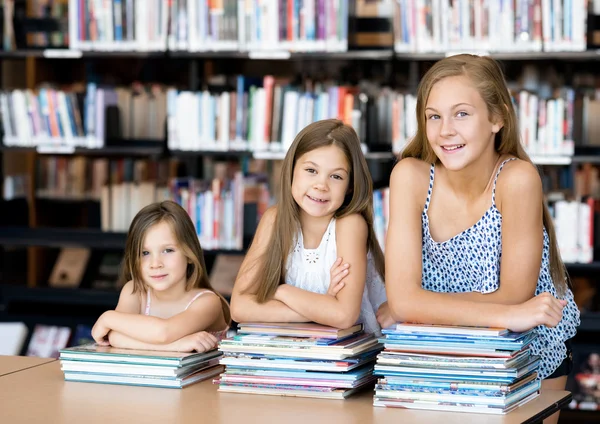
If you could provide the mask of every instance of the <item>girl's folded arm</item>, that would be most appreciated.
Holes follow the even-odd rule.
[[[368,232],[367,225],[363,217],[357,213],[340,219],[336,221],[336,236],[337,256],[342,258],[345,263],[351,264],[350,273],[344,278],[345,286],[335,297],[327,294],[319,294],[300,289],[287,284],[279,287],[275,297],[312,321],[338,328],[347,328],[355,324],[359,317],[362,297],[365,285],[367,264],[367,238]]]
[[[508,311],[507,306],[496,304],[483,304],[477,301],[461,299],[452,294],[431,292],[422,288],[422,227],[421,216],[425,203],[427,193],[419,187],[427,188],[429,184],[428,164],[410,158],[401,160],[395,167],[390,178],[390,194],[389,217],[385,251],[386,287],[389,307],[393,317],[397,321],[419,322],[431,324],[462,325],[504,327]]]
[[[192,303],[188,309],[167,319],[151,316],[113,311],[106,312],[103,316],[105,326],[112,330],[123,334],[142,342],[157,344],[165,344],[170,343],[190,334],[205,330],[222,316],[222,307],[220,298],[212,293],[200,297]]]
[[[543,245],[543,228],[542,187],[540,178],[533,165],[523,161],[513,161],[506,164],[498,179],[496,190],[496,204],[502,215],[502,258],[500,266],[500,282],[499,289],[489,294],[483,294],[474,292],[454,294],[462,299],[505,304],[519,304],[525,302],[534,296],[541,266]]]
[[[272,299],[262,303],[258,303],[256,294],[258,285],[255,281],[258,269],[262,266],[261,259],[267,249],[276,215],[276,208],[272,207],[266,211],[260,221],[253,241],[246,255],[236,279],[231,298],[231,311],[232,319],[237,322],[250,322],[254,321],[271,322],[306,322],[310,320],[295,311],[280,301]]]
[[[177,349],[174,343],[163,344],[149,343],[141,341],[122,333],[113,330],[109,333],[108,337],[110,345],[118,348],[133,349],[149,350],[160,351],[176,351]]]

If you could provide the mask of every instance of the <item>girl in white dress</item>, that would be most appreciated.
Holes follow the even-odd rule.
[[[278,189],[278,204],[266,211],[259,224],[252,244],[237,276],[231,299],[232,318],[238,322],[314,322],[339,328],[347,328],[358,322],[363,323],[365,331],[377,333],[380,329],[379,321],[386,324],[391,322],[387,307],[379,309],[386,301],[382,277],[384,273],[384,258],[373,229],[372,181],[356,132],[341,121],[330,119],[316,122],[307,126],[296,137],[285,157]]]

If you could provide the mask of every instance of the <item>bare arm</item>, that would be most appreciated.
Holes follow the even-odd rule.
[[[335,297],[327,294],[320,294],[297,288],[286,284],[279,286],[275,298],[282,301],[291,308],[315,322],[339,328],[347,328],[355,324],[360,314],[361,301],[366,279],[367,257],[366,243],[368,234],[367,225],[362,216],[356,214],[339,219],[336,223],[336,243],[338,257],[342,257],[346,263],[352,264],[352,270],[344,279],[345,287]]]
[[[386,243],[386,287],[389,305],[392,315],[396,321],[420,322],[432,324],[501,327],[521,331],[541,324],[557,325],[557,308],[562,313],[562,307],[549,297],[541,297],[520,305],[506,305],[498,303],[483,303],[476,300],[459,297],[454,294],[433,292],[423,289],[421,285],[422,265],[422,252],[421,215],[426,196],[425,190],[428,185],[428,165],[413,159],[404,159],[396,166],[390,179],[390,218]]]
[[[209,328],[222,314],[221,300],[216,295],[205,295],[200,297],[186,310],[167,319],[157,317],[113,311],[106,311],[101,318],[105,326],[110,329],[136,339],[143,342],[155,344],[167,344],[175,341],[183,337]]]
[[[473,292],[455,294],[462,299],[505,304],[519,304],[525,302],[534,296],[539,275],[542,256],[543,242],[543,213],[542,204],[543,198],[541,180],[535,168],[529,163],[522,161],[514,161],[506,164],[498,179],[496,191],[496,204],[502,215],[502,257],[500,271],[500,282],[499,289],[492,293],[484,294]]]
[[[135,349],[159,351],[177,351],[176,346],[175,348],[176,343],[162,344],[149,343],[141,341],[122,333],[113,330],[109,332],[108,338],[110,345],[118,348]]]
[[[142,342],[136,339],[115,331],[111,331],[108,336],[110,345],[121,348],[134,349],[161,351],[168,351],[191,352],[191,351],[204,352],[217,348],[218,341],[215,336],[209,333],[202,331],[185,336],[180,339],[170,343],[164,344],[158,344]]]
[[[133,282],[128,282],[122,289],[118,305],[114,311],[107,311],[99,318],[94,327],[93,334],[95,340],[101,342],[110,331],[115,331],[129,337],[145,343],[164,345],[180,339],[185,336],[204,330],[222,316],[222,309],[220,299],[213,295],[207,295],[199,298],[185,311],[170,318],[166,319],[140,314],[140,295],[132,293]]]
[[[232,319],[238,322],[306,322],[311,321],[295,311],[285,304],[278,300],[272,299],[261,304],[257,300],[256,294],[257,290],[256,277],[262,256],[266,250],[275,220],[276,208],[270,208],[264,214],[259,224],[252,244],[244,259],[234,285],[231,300],[231,309]]]

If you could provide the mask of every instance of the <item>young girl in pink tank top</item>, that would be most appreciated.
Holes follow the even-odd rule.
[[[92,336],[98,344],[125,348],[170,351],[206,351],[216,348],[217,344],[226,334],[230,324],[229,306],[225,299],[213,290],[208,279],[203,254],[193,224],[186,211],[175,202],[166,201],[145,206],[136,216],[129,229],[122,269],[121,279],[124,284],[116,309],[103,313],[92,328]]]

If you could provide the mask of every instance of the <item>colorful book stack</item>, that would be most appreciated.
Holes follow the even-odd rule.
[[[218,364],[222,353],[216,350],[203,353],[169,352],[125,349],[88,344],[60,350],[60,358],[61,366],[66,381],[70,381],[172,388],[183,388],[187,386],[213,377],[221,373],[224,367]]]
[[[373,374],[375,360],[382,347],[375,336],[364,332],[361,324],[343,330],[312,323],[281,324],[265,323],[239,323],[238,335],[222,340],[218,348],[225,354],[219,363],[226,366],[226,371],[214,382],[219,384],[219,392],[226,392],[319,398],[328,399],[343,399],[363,388],[374,383],[376,378]]]
[[[541,358],[530,353],[529,345],[538,336],[533,330],[521,333],[511,332],[505,329],[470,327],[457,327],[400,323],[383,330],[384,351],[379,354],[374,373],[380,377],[376,386],[374,401],[375,406],[498,414],[505,414],[538,396],[540,387],[537,371]]]

